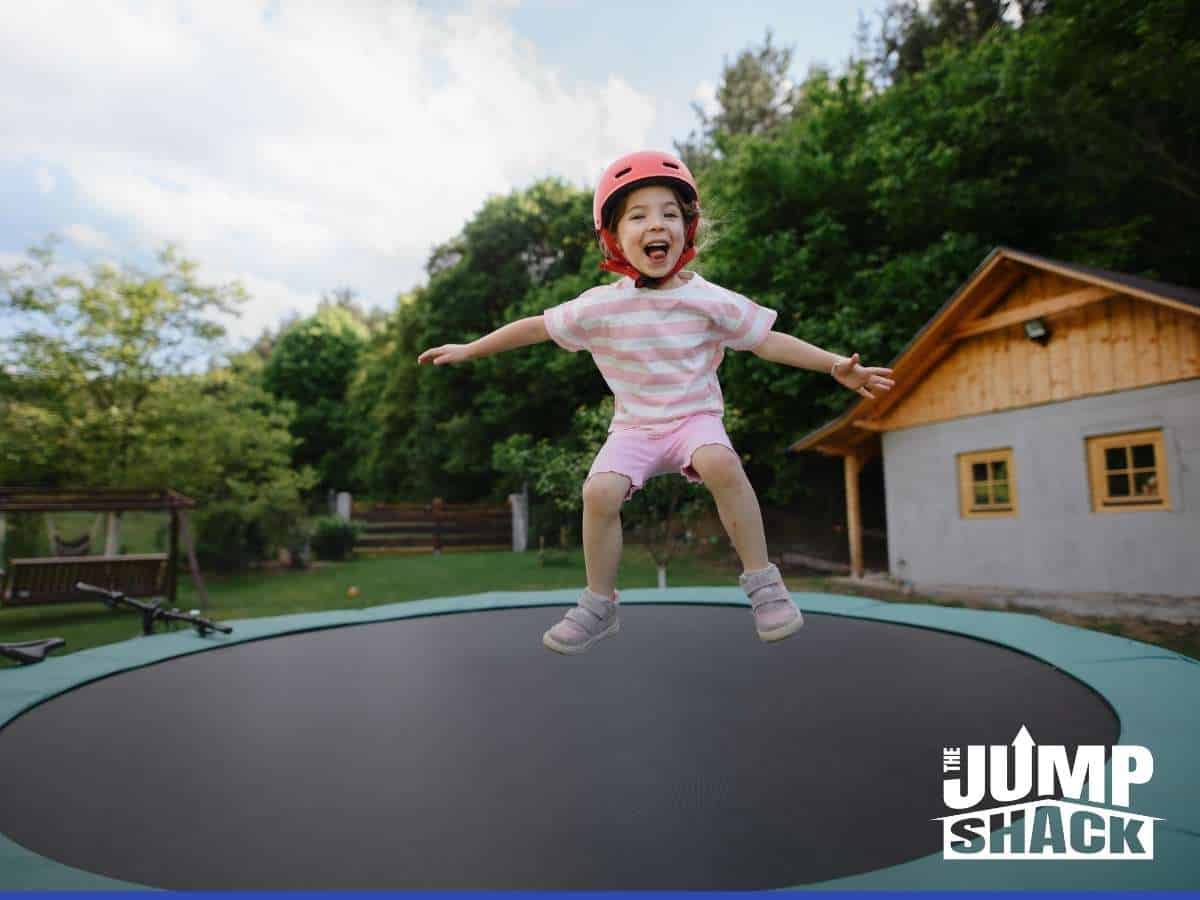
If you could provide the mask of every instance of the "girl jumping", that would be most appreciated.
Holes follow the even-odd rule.
[[[828,373],[842,385],[869,398],[894,386],[891,369],[860,366],[858,353],[844,358],[772,329],[777,313],[683,268],[696,256],[695,237],[700,221],[699,192],[694,178],[683,162],[664,152],[644,151],[621,157],[604,171],[593,199],[594,226],[604,254],[603,269],[624,276],[538,315],[510,323],[470,344],[446,344],[420,353],[418,363],[454,364],[551,339],[569,352],[588,350],[614,395],[615,410],[608,437],[583,483],[583,538],[587,583],[576,606],[542,636],[544,646],[559,653],[578,654],[619,629],[616,581],[622,547],[621,506],[652,476],[676,473],[707,486],[744,570],[738,581],[749,599],[758,637],[771,643],[799,631],[804,619],[768,555],[759,502],[723,426],[723,399],[716,373],[726,350],[749,351],[768,361]]]

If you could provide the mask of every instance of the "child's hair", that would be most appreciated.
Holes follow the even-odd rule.
[[[681,211],[685,229],[694,220],[699,219],[695,243],[697,251],[710,242],[706,239],[712,223],[702,214],[697,200],[687,200],[676,182],[671,179],[648,179],[636,183],[621,191],[606,203],[603,212],[603,227],[615,237],[617,233],[617,226],[625,211],[629,196],[638,188],[654,185],[661,185],[671,190]],[[600,244],[602,253],[607,254],[607,249],[601,239]]]

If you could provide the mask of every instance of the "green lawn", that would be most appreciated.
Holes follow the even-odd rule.
[[[307,571],[274,570],[206,578],[211,603],[207,614],[217,621],[366,607],[411,600],[497,591],[528,591],[581,588],[586,581],[581,550],[566,554],[556,554],[556,563],[540,566],[537,552],[460,553],[366,558],[340,563],[322,563]],[[98,602],[33,608],[0,608],[0,641],[12,642],[58,636],[68,641],[63,654],[128,639],[140,633],[140,618],[128,612],[113,613]],[[1200,659],[1200,628],[1145,622],[1083,619],[1048,614],[1051,619],[1155,644]],[[730,556],[710,558],[691,557],[674,562],[669,569],[669,586],[727,586],[736,592],[739,567]],[[797,592],[856,593],[887,601],[963,606],[964,602],[898,594],[893,591],[830,584],[825,579],[788,577],[789,588]],[[643,548],[631,545],[625,548],[619,584],[624,589],[656,586],[655,567]],[[187,576],[181,582],[179,606],[186,610],[200,605]],[[346,594],[352,585],[360,591],[355,599]],[[152,529],[140,527],[138,533],[148,536]],[[0,659],[0,666],[15,665]]]
[[[531,591],[582,587],[586,580],[581,551],[575,550],[542,567],[536,553],[487,552],[377,557],[338,563],[322,563],[307,571],[263,571],[227,576],[207,576],[205,581],[211,601],[207,615],[218,620],[274,616],[306,612],[355,609],[417,599],[501,591]],[[56,636],[66,639],[67,647],[57,653],[72,652],[124,640],[140,633],[140,619],[130,612],[114,613],[98,602],[91,604],[66,604],[34,608],[0,608],[0,641],[13,642]],[[725,562],[689,558],[669,567],[669,585],[727,585],[736,590],[738,569]],[[644,550],[627,546],[619,582],[622,588],[655,587],[655,567]],[[189,577],[182,577],[178,606],[185,610],[200,606]],[[351,586],[358,587],[359,595],[352,600],[346,593]]]

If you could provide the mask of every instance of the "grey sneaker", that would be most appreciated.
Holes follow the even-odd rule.
[[[784,584],[777,566],[771,564],[766,569],[744,573],[739,577],[739,583],[751,602],[757,634],[764,642],[772,642],[784,639],[799,630],[804,624],[802,615]]]
[[[596,642],[619,631],[619,621],[617,613],[619,597],[615,591],[613,600],[597,594],[585,588],[580,596],[578,604],[567,612],[563,619],[546,632],[543,637],[543,645],[553,651],[564,654],[576,654],[583,653]]]

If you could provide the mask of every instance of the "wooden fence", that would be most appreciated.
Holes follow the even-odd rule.
[[[481,506],[474,504],[447,504],[439,498],[428,504],[354,504],[353,519],[363,528],[355,548],[358,553],[438,553],[457,550],[511,550],[513,546],[513,515],[509,506]]]

